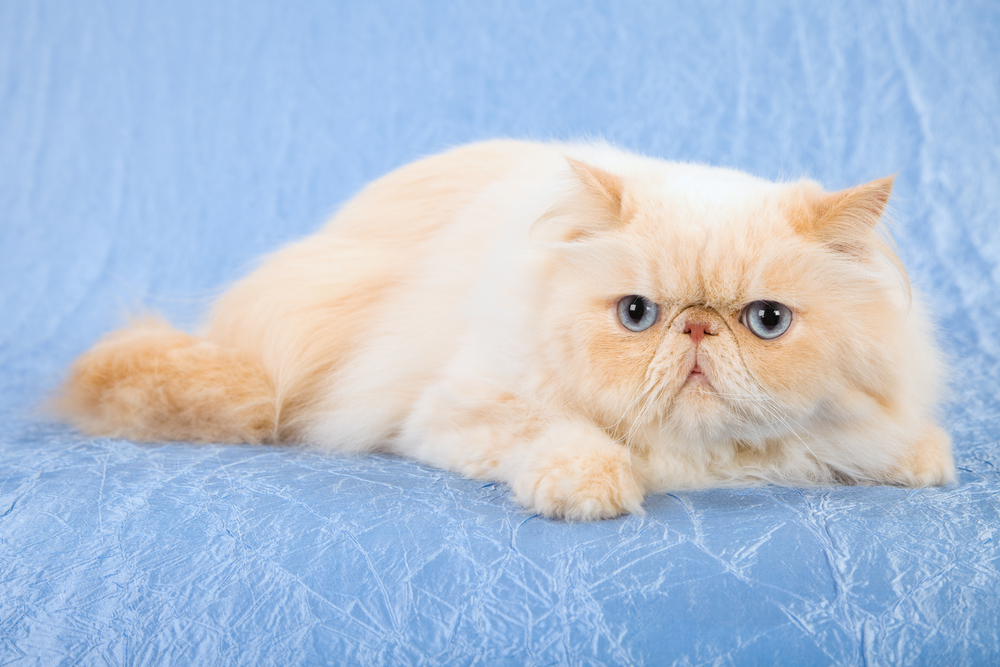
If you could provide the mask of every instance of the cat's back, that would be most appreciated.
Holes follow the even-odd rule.
[[[322,230],[323,235],[342,238],[407,244],[423,240],[439,231],[453,221],[457,213],[467,208],[491,188],[506,187],[512,196],[516,196],[516,189],[543,179],[566,167],[565,158],[557,145],[515,140],[491,140],[463,146],[404,165],[368,185],[341,209]]]
[[[350,201],[318,232],[265,257],[257,269],[234,284],[217,302],[202,333],[209,340],[259,356],[281,394],[299,395],[316,391],[315,385],[372,340],[387,309],[397,313],[393,320],[408,328],[403,311],[419,313],[413,304],[440,300],[426,297],[420,287],[424,277],[451,275],[475,264],[475,246],[484,247],[490,243],[490,230],[505,225],[497,216],[468,215],[490,190],[504,192],[500,199],[518,200],[520,190],[566,166],[565,160],[554,146],[524,141],[496,140],[468,145],[405,165],[368,185]],[[456,278],[455,285],[469,284],[469,276]],[[444,267],[450,272],[443,275],[437,268]]]

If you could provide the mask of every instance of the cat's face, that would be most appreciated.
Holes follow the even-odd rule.
[[[555,335],[545,352],[564,389],[618,436],[634,441],[652,425],[695,447],[736,440],[754,446],[772,437],[786,438],[807,429],[854,418],[894,400],[895,328],[901,327],[907,304],[907,284],[873,230],[888,197],[891,181],[878,181],[848,193],[824,194],[813,184],[775,185],[706,168],[686,177],[668,174],[635,182],[600,173],[587,187],[606,197],[593,197],[584,205],[601,209],[601,215],[579,214],[589,227],[558,247],[544,326]]]

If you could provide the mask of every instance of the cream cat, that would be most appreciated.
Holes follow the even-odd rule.
[[[182,334],[159,322],[141,322],[105,338],[76,362],[57,405],[63,416],[90,434],[148,440],[310,443],[333,451],[389,451],[479,479],[506,482],[527,509],[552,517],[593,520],[641,510],[644,494],[666,490],[765,483],[811,485],[847,482],[925,486],[955,479],[948,435],[932,421],[943,373],[930,324],[898,261],[876,230],[893,185],[891,177],[831,194],[809,181],[777,185],[731,170],[659,161],[626,153],[605,144],[543,144],[497,141],[473,145],[403,167],[365,188],[322,230],[277,252],[220,298],[199,336]]]

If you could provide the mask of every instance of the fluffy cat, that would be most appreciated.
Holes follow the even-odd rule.
[[[723,485],[868,483],[919,486],[944,484],[955,479],[949,437],[933,421],[943,371],[930,323],[898,260],[877,230],[893,184],[891,177],[830,194],[811,181],[773,184],[733,170],[666,162],[627,153],[605,144],[543,144],[498,140],[464,147],[401,168],[368,186],[316,234],[276,252],[220,298],[197,337],[145,320],[108,336],[75,362],[57,405],[63,417],[90,434],[146,440],[309,443],[335,451],[388,451],[479,479],[505,482],[524,506],[545,516],[590,520],[641,511],[645,493]]]

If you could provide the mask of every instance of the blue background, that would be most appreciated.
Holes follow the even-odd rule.
[[[1000,592],[998,503],[1000,452],[1000,5],[990,2],[656,2],[334,3],[258,1],[84,2],[23,0],[0,5],[0,664],[859,664],[985,664],[1000,661]],[[152,445],[83,437],[35,412],[73,357],[135,309],[149,308],[189,326],[226,283],[243,274],[258,255],[314,229],[366,182],[420,156],[472,140],[499,136],[541,139],[602,137],[653,156],[737,167],[772,179],[809,176],[837,189],[898,172],[894,203],[899,252],[939,317],[942,344],[952,358],[953,393],[944,420],[954,438],[960,483],[941,489],[848,488],[717,491],[653,496],[644,515],[585,525],[547,521],[519,510],[504,486],[487,486],[406,461],[383,457],[323,456],[283,447]]]

